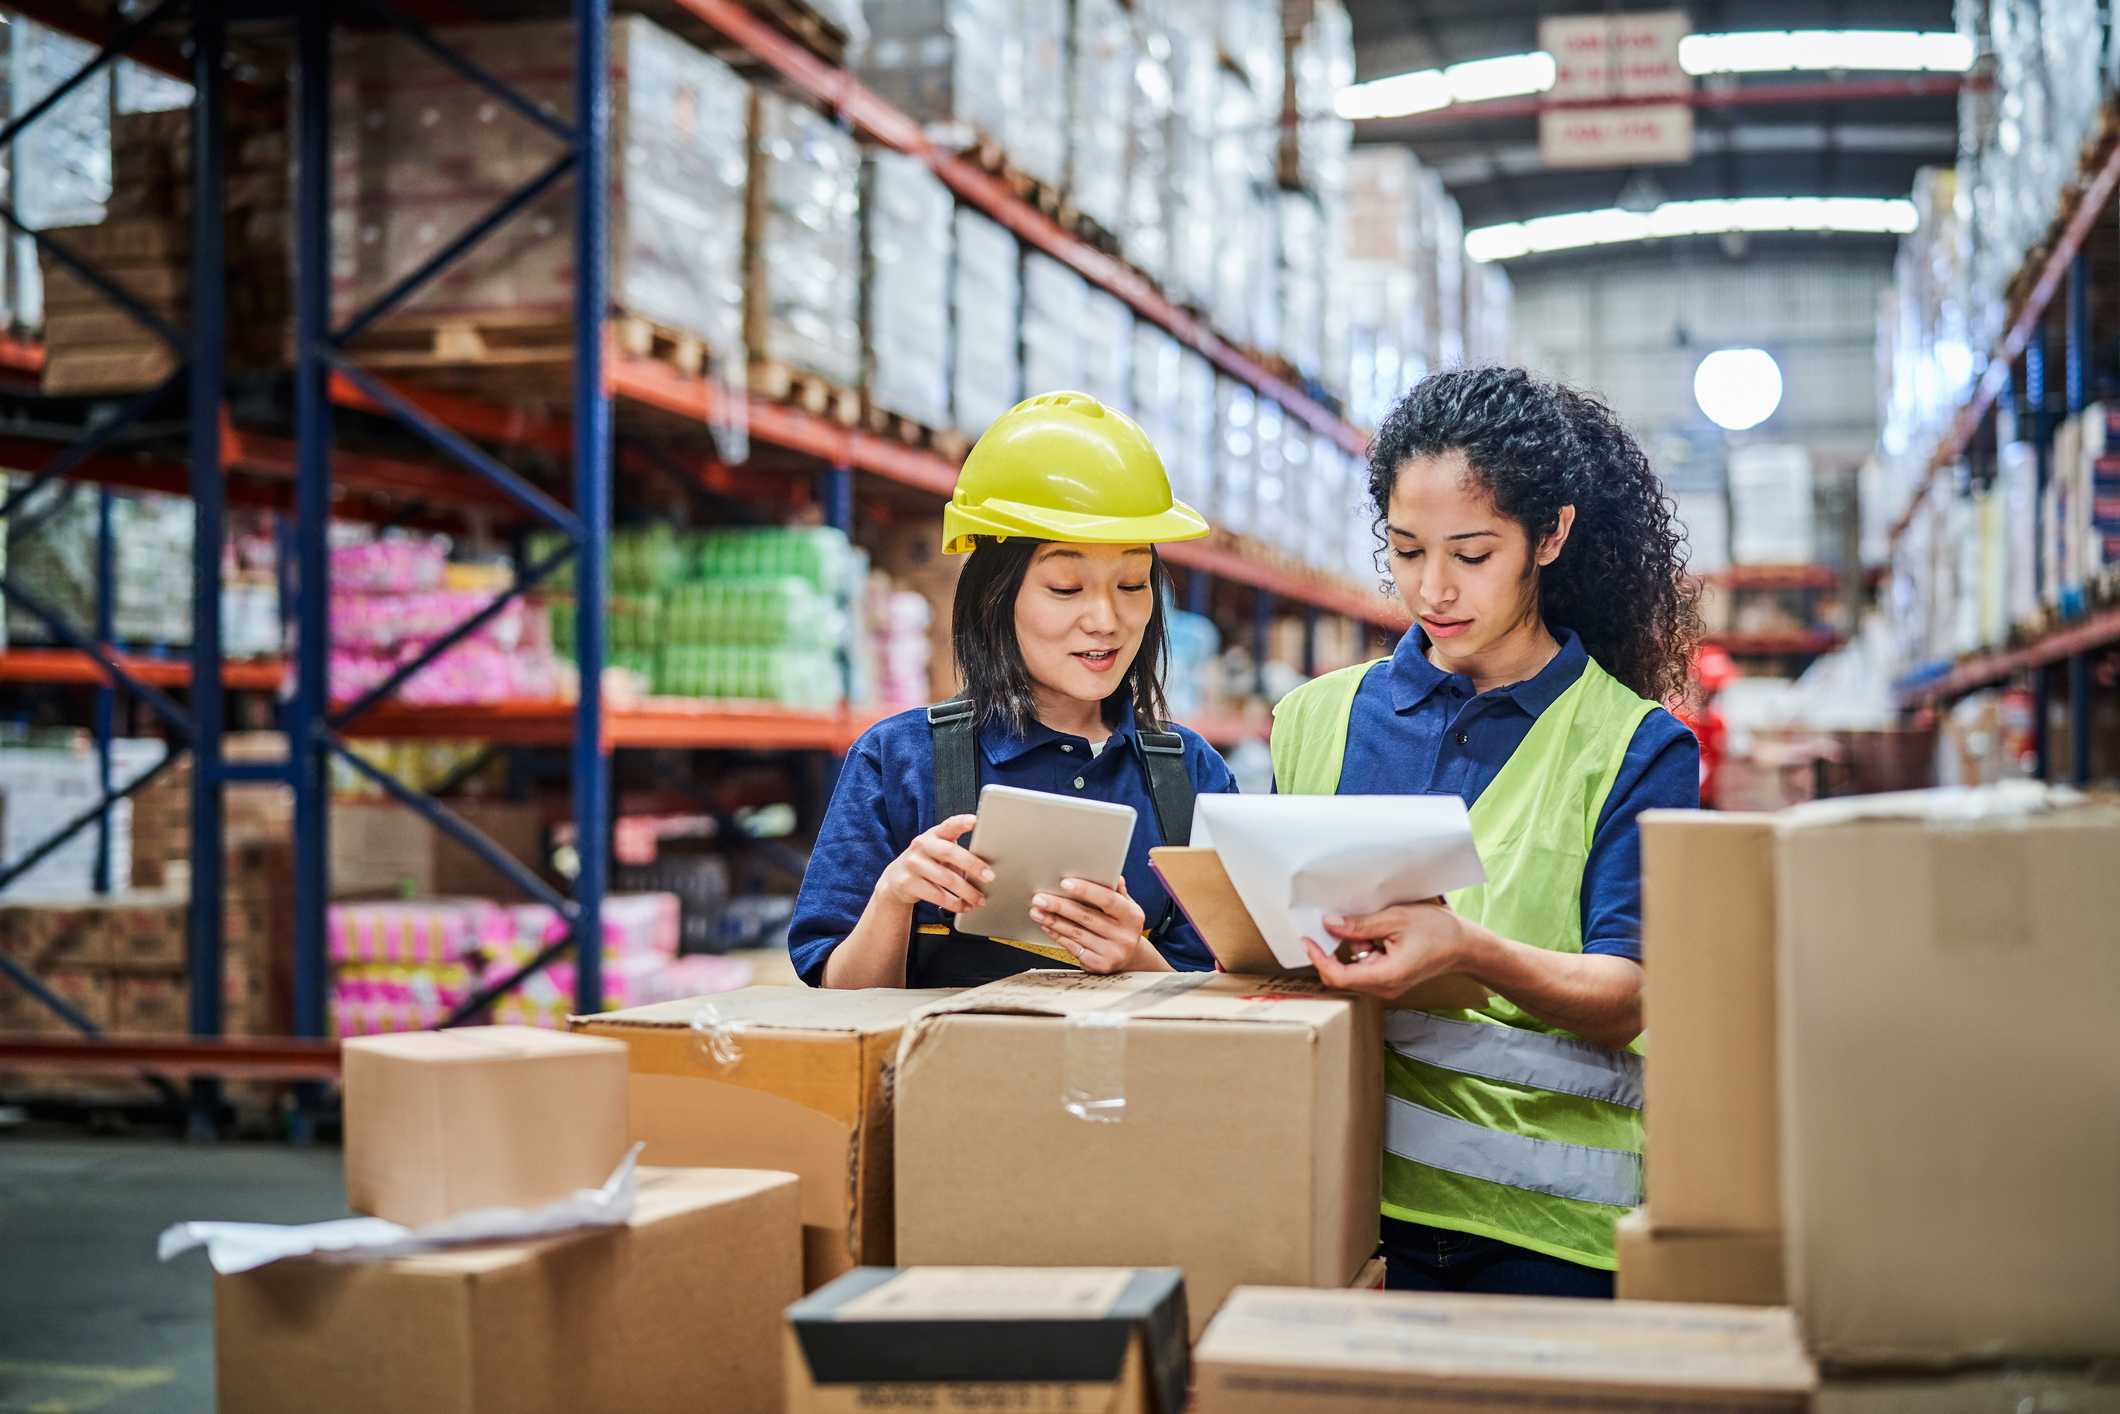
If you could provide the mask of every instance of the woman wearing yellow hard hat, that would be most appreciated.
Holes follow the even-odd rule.
[[[790,933],[791,956],[806,983],[829,987],[973,985],[1051,962],[1038,954],[955,931],[954,916],[980,903],[991,872],[959,842],[972,829],[979,787],[994,783],[1134,806],[1138,820],[1119,889],[1075,878],[1033,901],[1033,915],[1054,944],[1088,972],[1210,969],[1214,960],[1148,866],[1151,846],[1188,841],[1194,795],[1235,789],[1222,758],[1196,734],[1167,722],[1163,686],[1166,575],[1154,542],[1202,537],[1209,528],[1199,513],[1174,500],[1162,461],[1137,423],[1085,394],[1061,392],[1030,398],[993,423],[968,455],[944,517],[944,551],[971,555],[955,592],[953,645],[965,691],[950,702],[893,716],[864,733],[848,756],[805,875]]]

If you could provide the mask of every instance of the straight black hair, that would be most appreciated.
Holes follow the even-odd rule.
[[[999,722],[1021,736],[1037,721],[1030,680],[1020,649],[1014,622],[1016,600],[1033,557],[1047,541],[1021,537],[1002,538],[978,536],[956,589],[953,614],[953,649],[965,696],[972,702],[979,723]],[[1149,585],[1153,606],[1138,651],[1120,683],[1102,704],[1106,723],[1114,723],[1130,694],[1139,729],[1159,731],[1168,714],[1164,688],[1167,648],[1165,601],[1169,593],[1169,572],[1152,546]]]

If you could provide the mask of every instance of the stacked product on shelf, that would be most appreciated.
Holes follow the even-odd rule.
[[[334,701],[350,701],[375,687],[463,621],[485,608],[508,581],[506,574],[494,575],[485,566],[449,564],[446,544],[437,537],[396,533],[374,538],[349,525],[331,550],[331,618],[330,691]],[[518,598],[407,681],[397,694],[398,700],[415,705],[461,705],[518,699],[547,700],[561,695],[564,686],[558,663],[543,635],[540,616],[527,614]]]
[[[1024,389],[1018,341],[1022,300],[1022,259],[1016,238],[992,219],[961,206],[955,214],[950,300],[952,349],[951,368],[951,421],[961,434],[974,439],[1021,398]]]
[[[745,333],[753,363],[751,390],[777,399],[796,394],[804,407],[850,423],[859,415],[857,386],[861,375],[860,301],[861,241],[859,208],[860,152],[853,138],[817,109],[760,88],[751,94],[751,184],[745,224],[746,265]]]
[[[1023,396],[1032,397],[1063,390],[1080,390],[1083,382],[1083,341],[1088,285],[1081,275],[1042,251],[1028,250],[1023,255],[1020,348]]]
[[[1142,56],[1133,12],[1119,0],[1074,0],[1072,34],[1072,90],[1068,128],[1066,193],[1075,210],[1103,232],[1116,235],[1125,224],[1128,190],[1127,151],[1133,128],[1131,106],[1137,90],[1135,69]]]
[[[873,429],[886,432],[893,417],[933,431],[950,427],[950,279],[954,201],[948,189],[920,158],[876,148],[865,155],[862,209],[862,381]]]
[[[733,377],[742,366],[747,85],[727,67],[636,14],[616,18],[610,27],[610,293],[616,309],[642,323],[620,326],[628,342],[663,349],[687,373],[712,366]],[[334,62],[334,314],[343,321],[418,267],[561,154],[560,141],[406,35],[386,30],[348,36]],[[448,267],[361,341],[362,358],[385,368],[481,364],[490,350],[518,376],[526,362],[571,357],[573,186],[559,183]],[[470,60],[569,122],[576,88],[569,64],[552,56],[572,53],[565,21],[450,26],[444,37]]]
[[[884,100],[924,126],[935,141],[954,150],[970,150],[986,144],[997,150],[1006,143],[1022,85],[1022,55],[1015,36],[1017,0],[867,0],[863,7],[871,38],[859,68],[861,81]]]
[[[1878,339],[1880,406],[1876,465],[1864,484],[1865,540],[1879,546],[1926,479],[1933,451],[1970,395],[1977,375],[1976,350],[1981,352],[1970,299],[1970,224],[1958,209],[1959,173],[1949,168],[1925,168],[1917,173],[1911,195],[1917,218],[1916,229],[1901,238],[1892,284],[1887,288],[1880,313]],[[1968,95],[1969,105],[1987,100]]]
[[[1093,396],[1107,406],[1130,414],[1133,410],[1133,385],[1131,363],[1135,345],[1134,332],[1136,321],[1129,307],[1120,298],[1094,285],[1086,290],[1080,327],[1080,373],[1076,388]]]
[[[660,522],[644,530],[616,532],[612,537],[611,594],[607,602],[608,665],[632,670],[656,695],[751,700],[814,708],[836,706],[850,696],[843,661],[859,658],[860,603],[867,577],[865,556],[850,546],[844,532],[824,527],[729,529],[682,537]],[[572,652],[572,598],[555,597],[548,618],[560,651]]]
[[[92,266],[179,333],[187,327],[191,252],[191,126],[188,108],[117,114],[109,125],[110,195],[100,224],[46,230],[44,235]],[[226,157],[227,346],[231,368],[271,367],[286,361],[290,331],[289,267],[287,253],[288,151],[284,132],[247,127],[240,119],[232,123]],[[110,301],[70,268],[45,252],[41,257],[46,355],[42,390],[55,396],[149,389],[175,373],[185,354]]]
[[[1172,6],[1167,14],[1163,36],[1169,50],[1168,71],[1171,99],[1162,135],[1160,205],[1165,234],[1157,242],[1166,260],[1162,275],[1167,293],[1179,303],[1204,310],[1213,303],[1219,231],[1214,174],[1219,56],[1211,6]]]

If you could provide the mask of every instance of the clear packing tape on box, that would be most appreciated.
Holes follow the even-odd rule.
[[[173,1224],[159,1236],[158,1256],[163,1262],[203,1245],[217,1274],[238,1274],[286,1258],[322,1253],[344,1260],[375,1260],[413,1255],[464,1244],[515,1241],[551,1236],[583,1228],[622,1226],[632,1218],[638,1195],[637,1159],[644,1145],[635,1143],[601,1189],[581,1189],[558,1202],[536,1209],[489,1208],[466,1211],[416,1229],[378,1218],[362,1217],[299,1225],[204,1221]]]

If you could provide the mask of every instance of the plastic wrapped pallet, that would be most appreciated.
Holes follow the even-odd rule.
[[[1514,361],[1513,284],[1500,264],[1468,262],[1464,266],[1464,318],[1465,362],[1470,366],[1507,364]]]
[[[1432,287],[1423,288],[1424,306],[1434,312],[1429,328],[1428,364],[1434,369],[1457,367],[1464,363],[1465,349],[1463,322],[1463,228],[1458,206],[1445,189],[1440,174],[1424,169],[1420,174],[1422,193],[1420,207],[1423,271],[1424,281],[1432,269]]]
[[[1280,494],[1277,508],[1271,521],[1274,545],[1293,560],[1304,561],[1309,558],[1310,516],[1309,493],[1317,471],[1313,464],[1313,439],[1309,429],[1293,416],[1284,420],[1280,442]]]
[[[754,363],[775,364],[814,374],[847,389],[857,384],[860,366],[859,150],[852,136],[808,105],[765,90],[753,91],[751,117],[753,165],[746,237],[748,274],[745,313],[746,338]]]
[[[1366,518],[1359,513],[1359,489],[1349,482],[1350,462],[1343,450],[1332,440],[1321,436],[1311,442],[1308,471],[1301,488],[1305,519],[1304,561],[1329,574],[1345,573],[1347,543],[1366,537]]]
[[[1010,114],[1004,141],[1010,163],[1021,172],[1058,191],[1066,184],[1070,101],[1070,0],[1015,0],[1015,23],[1022,53],[1022,86]]]
[[[1349,416],[1359,425],[1376,426],[1402,391],[1428,372],[1435,338],[1430,328],[1436,284],[1422,237],[1422,203],[1426,188],[1423,171],[1409,149],[1370,146],[1349,158],[1344,224],[1339,235],[1344,258],[1329,263],[1343,288],[1347,322],[1344,382]]]
[[[116,642],[138,648],[186,646],[191,640],[193,512],[189,498],[137,492],[112,497],[113,586],[112,625]],[[95,562],[99,496],[95,486],[63,481],[47,485],[26,501],[7,525],[9,576],[77,630],[87,631],[95,622]],[[7,608],[9,640],[19,643],[59,643],[60,639],[18,602]]]
[[[1219,413],[1217,395],[1218,376],[1212,363],[1199,352],[1187,347],[1180,352],[1177,379],[1175,441],[1165,459],[1172,478],[1173,494],[1213,520],[1217,517],[1212,507],[1220,441]]]
[[[975,438],[1020,399],[1023,387],[1019,349],[1019,313],[1022,301],[1021,262],[1017,240],[996,222],[961,206],[955,214],[951,299],[953,359],[951,373],[951,420],[959,431]]]
[[[1278,193],[1277,252],[1279,268],[1278,352],[1308,378],[1320,378],[1325,367],[1323,359],[1328,268],[1323,237],[1323,215],[1317,198],[1306,192],[1284,191]]]
[[[1166,205],[1171,155],[1170,131],[1173,103],[1170,38],[1165,29],[1137,10],[1133,15],[1135,58],[1127,101],[1128,123],[1124,160],[1125,176],[1124,206],[1117,230],[1120,252],[1128,262],[1160,284],[1170,277],[1170,232]]]
[[[1130,413],[1134,410],[1132,367],[1136,321],[1130,306],[1109,291],[1093,287],[1086,290],[1080,336],[1081,375],[1078,387],[1114,409]]]
[[[1215,147],[1217,98],[1220,71],[1212,25],[1180,9],[1172,9],[1163,32],[1169,48],[1168,70],[1172,97],[1166,128],[1161,204],[1167,231],[1165,286],[1178,301],[1205,309],[1214,299],[1217,254],[1220,238],[1216,205]]]
[[[1285,44],[1281,0],[1218,0],[1210,7],[1216,19],[1218,44],[1233,68],[1247,80],[1258,109],[1277,120],[1284,100]],[[1270,144],[1261,150],[1271,152]]]
[[[610,287],[618,308],[699,344],[733,378],[742,366],[747,85],[725,65],[638,16],[622,16],[611,24]],[[432,256],[490,209],[499,195],[529,181],[560,153],[556,140],[494,100],[490,92],[401,35],[386,31],[345,38],[334,73],[334,315],[343,320]],[[573,292],[572,186],[563,182],[468,252],[381,326],[413,332],[468,324],[473,344],[497,329],[553,326],[539,346],[570,348]],[[452,26],[441,37],[563,121],[572,119],[575,85],[570,71],[571,27],[562,21]]]
[[[1341,90],[1353,82],[1355,58],[1351,18],[1340,0],[1307,0],[1308,18],[1288,45],[1288,90],[1294,104],[1293,122],[1283,127],[1280,172],[1282,183],[1325,195],[1339,191],[1346,182],[1345,164],[1352,144],[1352,124],[1336,115],[1335,102]],[[1284,18],[1299,8],[1284,6]]]
[[[868,0],[863,7],[871,38],[859,68],[862,81],[887,101],[928,128],[934,139],[954,149],[971,149],[982,139],[1006,143],[1011,114],[1020,100],[1023,70],[1022,46],[1017,31],[1017,0]]]
[[[1257,417],[1259,402],[1251,387],[1223,375],[1216,378],[1215,397],[1219,437],[1216,453],[1214,479],[1206,513],[1212,522],[1238,535],[1253,533],[1258,459]]]
[[[110,76],[100,71],[83,82],[13,141],[10,161],[15,212],[26,227],[37,230],[100,223],[112,184],[110,161]],[[17,16],[8,29],[8,111],[19,117],[95,56],[95,46]],[[36,326],[45,318],[39,263],[31,241],[17,234],[8,242],[13,270],[13,318],[23,326]]]
[[[1255,398],[1253,423],[1255,436],[1252,532],[1274,549],[1289,552],[1288,532],[1293,526],[1285,446],[1285,440],[1292,424],[1282,408],[1269,398]]]
[[[933,429],[949,426],[949,282],[954,203],[949,191],[920,158],[878,149],[867,156],[865,167],[866,199],[863,205],[864,255],[864,383],[871,405]]]
[[[1260,329],[1261,314],[1273,308],[1272,292],[1276,286],[1272,239],[1275,211],[1272,197],[1271,136],[1275,126],[1241,75],[1222,68],[1215,73],[1215,131],[1212,154],[1215,213],[1213,281],[1209,310],[1217,330],[1241,343],[1271,344],[1270,335]]]
[[[1136,90],[1137,48],[1133,13],[1118,0],[1074,0],[1072,36],[1072,101],[1068,127],[1067,194],[1077,211],[1107,231],[1118,233],[1125,223],[1128,187],[1127,155],[1132,126],[1131,106]]]
[[[1023,256],[1021,348],[1024,396],[1034,397],[1049,392],[1081,389],[1083,370],[1082,338],[1088,287],[1082,276],[1043,252],[1027,251]]]

